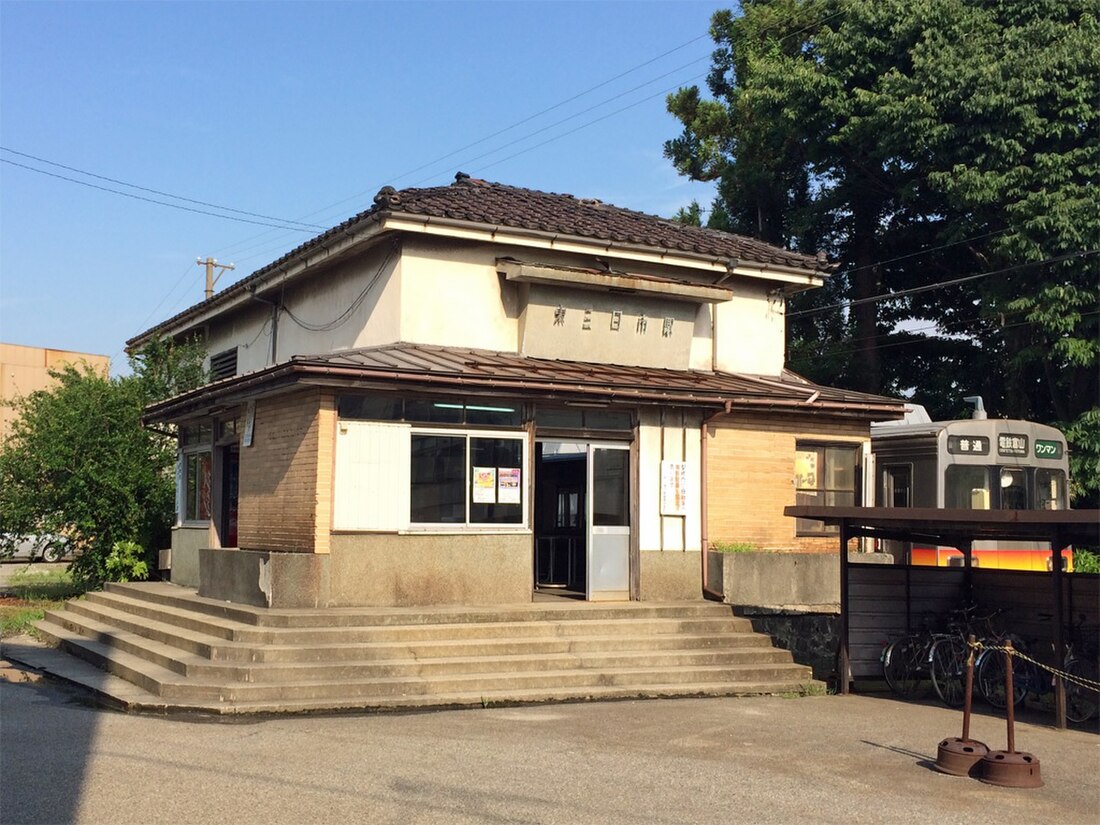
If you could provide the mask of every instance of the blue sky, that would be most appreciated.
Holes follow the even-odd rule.
[[[14,164],[208,212],[212,209],[80,174],[45,161],[151,189],[260,215],[328,227],[369,206],[380,186],[432,186],[450,182],[456,170],[514,185],[591,197],[632,209],[668,215],[695,198],[708,205],[713,188],[681,179],[662,156],[662,143],[680,131],[663,104],[670,88],[703,82],[713,44],[706,35],[711,13],[729,4],[700,2],[544,3],[51,3],[4,1],[0,6],[0,162],[0,341],[112,355],[120,370],[124,340],[202,299],[203,271],[194,260],[209,255],[238,266],[217,284],[220,290],[317,233],[291,232],[156,205],[30,171]]]

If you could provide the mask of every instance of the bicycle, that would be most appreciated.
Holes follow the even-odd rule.
[[[933,614],[927,614],[923,617],[921,630],[911,633],[884,646],[880,659],[885,680],[891,691],[900,697],[908,699],[916,697],[921,690],[927,674],[927,665],[929,652],[936,641],[947,636],[941,632],[932,632],[931,627],[935,622]]]
[[[1000,639],[999,634],[993,629],[992,620],[1008,608],[1000,608],[985,616],[979,618],[972,615],[977,609],[977,604],[952,612],[959,617],[948,624],[952,635],[935,641],[928,653],[928,669],[933,688],[942,702],[949,707],[961,707],[965,700],[965,677],[970,651],[968,639],[971,635],[986,639]],[[977,624],[985,625],[986,630],[984,637],[975,632]]]

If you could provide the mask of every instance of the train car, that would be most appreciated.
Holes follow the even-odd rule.
[[[875,506],[970,509],[1068,509],[1069,470],[1065,436],[1058,429],[1029,421],[986,418],[980,399],[976,398],[975,416],[971,419],[920,423],[892,422],[871,425],[871,444],[875,482],[873,494]],[[1050,570],[1051,561],[1049,543],[977,541],[972,547],[972,564],[985,568]],[[897,561],[921,565],[951,566],[963,564],[962,552],[952,548],[884,541],[882,549],[893,554]],[[1072,570],[1072,550],[1063,550],[1063,569]]]

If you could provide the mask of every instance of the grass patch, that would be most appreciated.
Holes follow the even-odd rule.
[[[75,584],[68,570],[58,570],[43,572],[25,570],[10,576],[7,589],[18,598],[31,601],[40,600],[63,600],[83,594],[83,590],[79,585]]]
[[[25,570],[11,575],[6,588],[8,595],[0,597],[0,639],[26,634],[35,635],[34,624],[43,618],[45,611],[62,608],[66,600],[82,594],[83,590],[73,582],[68,570],[59,570],[44,572]]]
[[[716,542],[711,546],[714,551],[725,553],[744,553],[759,552],[759,546],[749,542]]]

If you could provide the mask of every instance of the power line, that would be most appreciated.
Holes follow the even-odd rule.
[[[827,357],[842,356],[903,346],[948,340],[941,337],[925,336],[915,336],[906,340],[889,342],[869,347],[854,349],[833,349],[806,355],[799,359],[795,359],[795,363],[804,364],[811,358],[816,359]],[[983,319],[976,319],[971,321],[923,327],[905,332],[916,332],[935,328],[939,326],[958,326],[962,323],[966,326],[974,326],[981,323]],[[1040,323],[1036,321],[1021,321],[1011,324],[997,325],[996,329],[1001,330],[1012,329],[1029,326],[1036,326]],[[1100,315],[1100,310],[1082,313],[1078,317],[1085,318]],[[849,339],[845,344],[855,341],[868,339]],[[963,335],[963,332],[951,332],[947,334]]]
[[[912,295],[969,282],[994,275],[1001,274],[1026,268],[1060,262],[1079,257],[1085,257],[1096,254],[1100,249],[1082,250],[1033,262],[1026,262],[995,270],[913,288],[869,297],[844,301],[822,307],[803,310],[787,314],[786,318],[791,318],[819,314],[833,309],[849,307]]]
[[[239,217],[231,216],[162,201],[87,182],[50,172],[0,157],[0,162],[28,170],[37,173],[95,189],[134,199],[184,211],[245,223],[276,228],[294,232],[312,232],[313,230],[270,223]]]
[[[298,224],[307,229],[326,229],[323,226],[303,223],[237,209],[190,198],[141,186],[69,166],[5,147],[0,146],[0,150],[23,157],[90,177],[106,181],[150,193],[220,210],[286,224]]]

